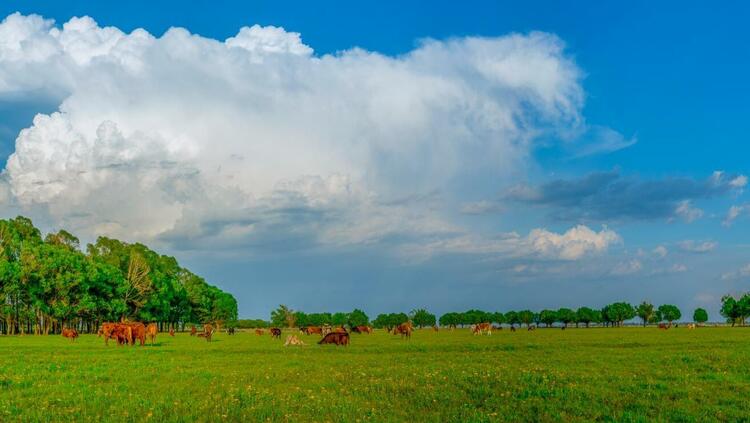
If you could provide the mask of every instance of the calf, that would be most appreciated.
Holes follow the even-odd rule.
[[[347,333],[332,332],[324,336],[318,343],[322,345],[325,344],[334,344],[338,346],[340,345],[347,346],[349,345],[349,334]]]

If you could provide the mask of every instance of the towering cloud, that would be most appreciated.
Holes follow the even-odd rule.
[[[41,17],[13,14],[0,23],[0,96],[6,99],[18,94],[39,96],[60,102],[58,112],[38,115],[17,137],[15,150],[4,171],[4,204],[30,209],[77,232],[137,238],[156,238],[188,248],[197,240],[214,245],[335,244],[372,242],[390,237],[423,237],[462,231],[444,217],[443,204],[397,201],[439,191],[450,200],[452,191],[465,188],[467,174],[501,178],[516,170],[539,135],[575,131],[582,125],[580,73],[557,37],[542,33],[491,38],[460,38],[444,41],[424,40],[412,51],[396,58],[355,48],[335,55],[315,55],[298,34],[274,27],[247,26],[223,42],[173,28],[159,38],[139,29],[127,34],[114,27],[100,27],[89,17],[75,18],[59,27]],[[538,232],[528,242],[546,251],[572,258],[602,245],[594,233],[578,233],[591,240],[568,245],[565,239]]]

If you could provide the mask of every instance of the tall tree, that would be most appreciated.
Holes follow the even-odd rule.
[[[641,318],[643,323],[644,327],[650,322],[653,317],[654,313],[654,308],[653,304],[643,301],[636,309],[637,316]]]
[[[693,321],[697,323],[702,324],[708,321],[708,314],[706,310],[702,308],[696,308],[694,312],[693,317]]]

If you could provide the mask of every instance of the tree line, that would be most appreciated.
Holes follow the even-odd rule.
[[[158,323],[162,330],[168,326],[184,328],[185,323],[214,322],[220,324],[237,319],[237,302],[233,296],[208,283],[179,264],[175,258],[157,253],[140,243],[129,243],[106,237],[99,237],[95,243],[86,245],[85,252],[80,249],[79,239],[65,230],[43,236],[27,217],[18,217],[14,219],[0,220],[0,332],[5,334],[28,333],[40,334],[59,333],[63,327],[74,327],[83,332],[95,332],[101,322],[125,319]]]
[[[667,322],[671,325],[683,317],[680,309],[676,305],[666,304],[657,306],[645,301],[635,307],[627,302],[615,302],[598,309],[587,307],[581,307],[577,309],[563,308],[555,310],[546,309],[536,312],[529,310],[498,312],[490,312],[474,309],[463,312],[450,312],[443,314],[438,320],[435,315],[422,308],[408,312],[378,314],[371,322],[363,311],[356,309],[351,312],[323,313],[308,313],[293,310],[286,305],[282,305],[271,313],[270,321],[259,320],[241,320],[241,327],[251,328],[272,326],[279,327],[297,327],[331,325],[336,326],[347,326],[371,325],[376,328],[390,329],[408,321],[421,328],[439,325],[451,328],[464,327],[480,323],[506,324],[512,326],[533,325],[550,327],[557,324],[566,327],[570,325],[589,327],[593,324],[608,327],[620,327],[627,321],[638,318],[643,325]],[[750,295],[742,297],[744,302],[734,301],[743,306],[732,306],[732,310],[750,317]],[[704,323],[708,321],[708,312],[702,308],[697,308],[693,314],[693,322]]]

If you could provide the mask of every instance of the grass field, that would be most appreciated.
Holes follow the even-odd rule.
[[[182,333],[173,338],[161,333],[154,347],[104,347],[102,339],[86,334],[73,343],[58,336],[0,337],[0,421],[348,421],[596,421],[748,421],[750,417],[750,329],[712,328],[659,330],[647,328],[518,331],[512,334],[507,330],[485,337],[473,336],[467,331],[417,331],[409,342],[379,331],[372,335],[353,335],[350,347],[316,346],[317,336],[301,336],[309,345],[284,348],[281,341],[244,332],[231,337],[221,333],[210,344]]]

